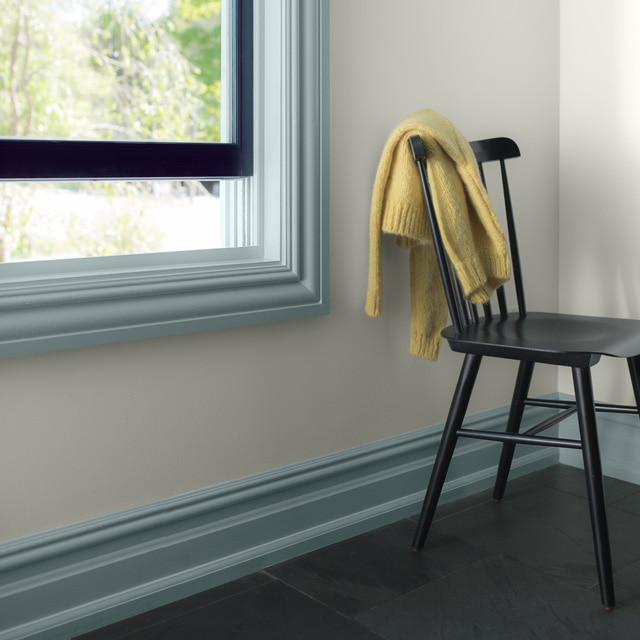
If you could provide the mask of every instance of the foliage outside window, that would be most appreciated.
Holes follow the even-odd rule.
[[[166,12],[158,9],[165,3],[119,0],[5,0],[0,20],[2,27],[2,117],[0,133],[4,136],[40,138],[220,141],[220,114],[221,0],[178,0],[167,4]]]
[[[220,178],[220,199],[235,216],[220,216],[225,222],[226,247],[101,256],[114,250],[95,250],[96,257],[62,260],[22,259],[0,264],[0,357],[6,357],[319,315],[328,312],[328,50],[329,0],[223,0],[222,8],[231,4],[253,23],[248,30],[254,53],[232,47],[237,61],[253,60],[253,74],[237,73],[235,84],[220,66],[220,116],[221,142],[114,140],[48,140],[0,136],[0,180],[13,187],[35,178],[43,182],[75,179],[83,188],[104,189],[98,181],[107,181],[112,190],[118,181],[143,182],[145,187],[132,187],[154,197],[154,188],[173,186],[189,200],[188,180],[197,182],[217,201],[215,189],[205,181]],[[248,95],[253,99],[253,117],[239,119],[225,107],[224,91],[230,88],[242,112]],[[138,221],[125,218],[118,225],[128,242],[137,237],[131,230]],[[183,41],[175,45],[192,68],[201,65]],[[30,6],[39,0],[9,0],[8,8]],[[157,8],[168,0],[137,0],[139,4]],[[0,86],[0,109],[7,108],[6,84]],[[3,4],[0,25],[6,30],[9,12]],[[187,0],[193,8],[205,8],[208,0]],[[223,18],[221,22],[221,57],[225,56],[225,42]],[[140,233],[137,242],[153,242],[153,234]],[[193,98],[203,110],[206,90]],[[246,139],[252,140],[252,155],[244,154]],[[28,241],[26,230],[23,239],[13,238],[15,247]],[[116,253],[132,250],[116,241]],[[190,228],[182,209],[179,219],[183,227]],[[174,36],[183,29],[174,16]],[[23,210],[37,216],[38,206]],[[117,0],[105,0],[104,5],[115,6]],[[134,7],[134,0],[119,4]],[[116,211],[126,211],[120,202]],[[203,17],[196,12],[195,23]]]

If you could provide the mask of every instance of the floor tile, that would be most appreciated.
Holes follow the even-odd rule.
[[[176,617],[185,615],[200,608],[238,596],[272,581],[274,579],[264,574],[257,573],[225,584],[139,615],[78,637],[74,640],[117,640],[130,637],[131,634],[155,625],[161,624]]]
[[[359,615],[357,619],[368,627],[388,640],[564,640],[572,638],[583,640],[630,640],[637,637],[640,626],[640,612],[620,606],[610,613],[603,612],[595,595],[549,577],[543,573],[506,558],[487,558],[379,607]]]
[[[504,502],[482,504],[439,521],[432,528],[444,535],[458,538],[469,545],[481,548],[488,553],[515,559],[531,567],[542,569],[552,576],[564,579],[586,589],[597,581],[592,541],[584,532],[584,527],[590,535],[589,519],[582,519],[583,527],[578,527],[580,535],[576,535],[573,527],[563,527],[562,522],[549,522],[509,506]]]
[[[640,611],[640,560],[629,565],[614,575],[616,594],[618,601],[623,603]]]
[[[275,581],[239,595],[197,610],[187,615],[175,618],[163,624],[157,625],[127,636],[127,640],[246,640],[250,639],[271,640],[380,640],[379,636],[369,631],[356,622],[334,612],[282,583]]]
[[[581,547],[587,550],[593,550],[593,540],[590,522],[588,500],[559,490],[550,491],[541,485],[530,484],[506,495],[503,505],[506,509],[520,512],[541,521]],[[640,513],[624,512],[616,507],[617,503],[607,505],[607,516],[614,567],[620,569],[627,565],[640,559],[640,538],[637,533],[640,529]],[[629,484],[609,479],[607,484],[612,487]],[[618,494],[622,491],[618,488],[614,492]],[[630,496],[622,500],[629,500],[634,496]]]
[[[552,488],[561,490],[582,497],[587,498],[585,475],[583,470],[566,465],[555,465],[526,476],[530,481],[539,483]],[[615,503],[621,499],[638,492],[638,486],[634,484],[605,476],[604,480],[605,498],[608,504]]]
[[[612,504],[612,507],[624,511],[638,515],[640,515],[640,491],[638,491],[617,501]]]
[[[475,562],[486,554],[453,538],[446,539],[436,534],[428,549],[421,553],[412,553],[411,542],[416,524],[408,519],[306,555],[300,558],[266,569],[269,574],[306,593],[342,613],[352,615],[394,598],[468,564]]]

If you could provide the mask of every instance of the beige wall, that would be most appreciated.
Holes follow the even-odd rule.
[[[386,310],[381,319],[366,318],[363,309],[367,270],[369,197],[378,157],[390,128],[406,113],[425,106],[444,112],[470,137],[509,135],[519,140],[524,154],[514,173],[514,196],[521,203],[523,258],[541,262],[528,278],[531,304],[551,311],[557,305],[558,143],[558,6],[555,0],[336,0],[332,1],[331,154],[331,314],[326,317],[13,359],[1,362],[2,425],[0,447],[0,539],[7,539],[94,517],[437,423],[444,418],[460,360],[445,350],[437,364],[408,357],[407,256],[385,245]],[[475,411],[507,404],[514,371],[510,364],[488,366],[471,409]],[[554,374],[539,382],[540,392],[557,388]]]
[[[560,229],[560,297],[562,310],[573,313],[593,314],[640,318],[640,172],[640,4],[635,0],[563,0],[562,8],[560,168],[561,172]],[[604,359],[594,370],[594,387],[597,398],[606,401],[634,403],[625,361]],[[561,375],[561,391],[572,392],[570,376]]]

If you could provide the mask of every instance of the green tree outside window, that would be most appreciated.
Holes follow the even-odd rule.
[[[221,0],[173,0],[158,12],[159,0],[5,0],[0,17],[0,136],[53,139],[173,141],[220,141]],[[60,186],[10,183],[0,184],[0,261],[46,256],[50,254],[105,255],[159,250],[159,232],[141,204],[157,196],[151,183],[89,182],[63,185],[68,192],[100,197],[102,213],[96,217],[81,211],[64,211],[55,219],[34,204],[34,191],[44,187],[59,190]],[[190,196],[202,187],[190,184],[186,190]]]

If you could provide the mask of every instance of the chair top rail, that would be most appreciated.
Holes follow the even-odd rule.
[[[512,139],[505,137],[494,138],[474,141],[469,142],[479,164],[487,162],[510,159],[520,157],[521,153],[517,144]]]

